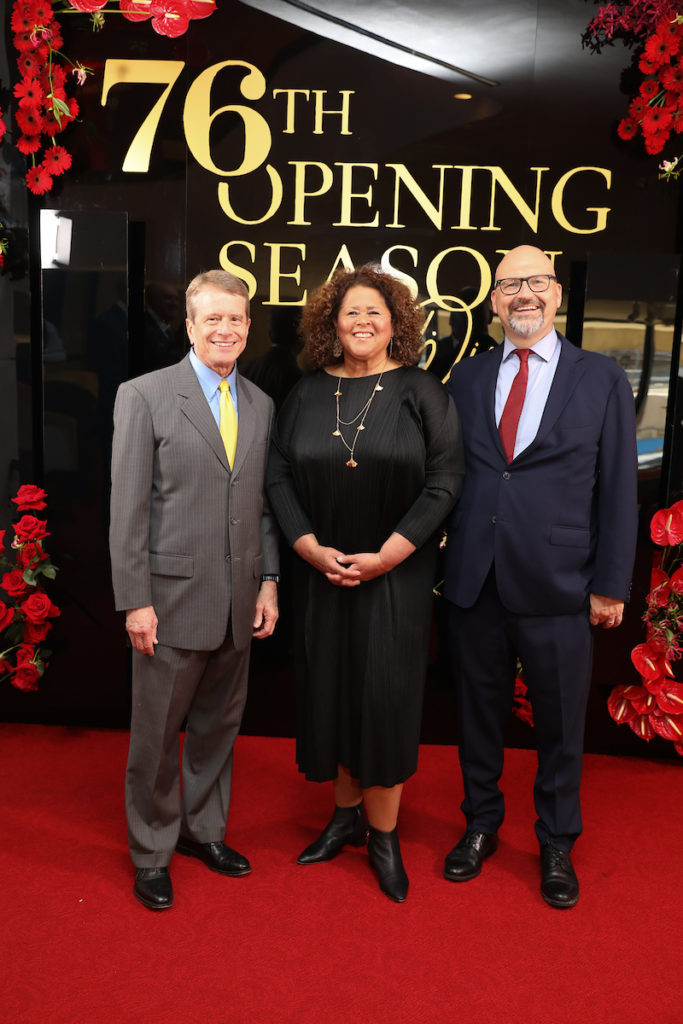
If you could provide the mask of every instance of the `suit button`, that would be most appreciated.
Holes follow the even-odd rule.
[[[239,520],[235,518],[231,518],[230,522],[231,522],[232,525],[237,525],[239,522]]]
[[[497,518],[494,514],[491,518],[491,520],[492,524],[496,525]]]
[[[502,476],[504,480],[509,480],[511,477],[511,473],[507,470],[503,472]]]

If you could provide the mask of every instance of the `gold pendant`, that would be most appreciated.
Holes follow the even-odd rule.
[[[358,431],[364,430],[365,428],[363,424],[361,424],[358,428],[357,427]]]
[[[356,461],[352,458],[346,462],[346,466],[351,468],[355,468],[358,465]]]
[[[338,390],[333,394],[337,397],[341,397],[342,394],[340,390]]]
[[[333,432],[332,436],[341,436],[340,431],[337,429]]]
[[[383,387],[378,383],[376,386],[375,391],[382,391],[383,389]]]

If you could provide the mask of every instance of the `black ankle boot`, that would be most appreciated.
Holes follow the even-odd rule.
[[[370,863],[378,874],[380,888],[388,897],[397,902],[404,902],[407,895],[409,883],[402,861],[398,837],[396,828],[390,832],[379,831],[370,825],[368,847]]]
[[[349,807],[336,807],[332,818],[317,840],[307,847],[298,857],[297,862],[303,865],[327,861],[335,857],[345,845],[360,847],[365,844],[368,834],[368,826],[362,808],[362,804]]]

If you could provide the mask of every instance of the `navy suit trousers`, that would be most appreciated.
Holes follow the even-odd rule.
[[[534,801],[537,814],[536,832],[540,845],[549,842],[558,849],[568,852],[582,829],[579,795],[586,709],[591,677],[592,639],[588,608],[574,615],[518,615],[507,610],[501,602],[492,569],[474,606],[462,609],[448,601],[451,653],[455,675],[459,725],[459,753],[465,792],[462,808],[469,829],[495,834],[504,819],[504,797],[499,785],[504,759],[503,743],[505,726],[513,704],[516,658],[521,659],[533,712],[538,755],[538,768],[534,788]]]

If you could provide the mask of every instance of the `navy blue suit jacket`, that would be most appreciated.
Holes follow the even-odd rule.
[[[495,390],[503,346],[459,362],[451,373],[449,387],[461,419],[466,456],[464,489],[450,521],[446,554],[444,595],[462,608],[474,605],[494,560],[499,595],[505,607],[516,614],[537,615],[574,614],[587,607],[590,592],[621,600],[628,600],[637,529],[637,462],[633,392],[622,369],[610,358],[576,348],[560,335],[562,351],[537,435],[531,445],[507,465],[495,422]]]

